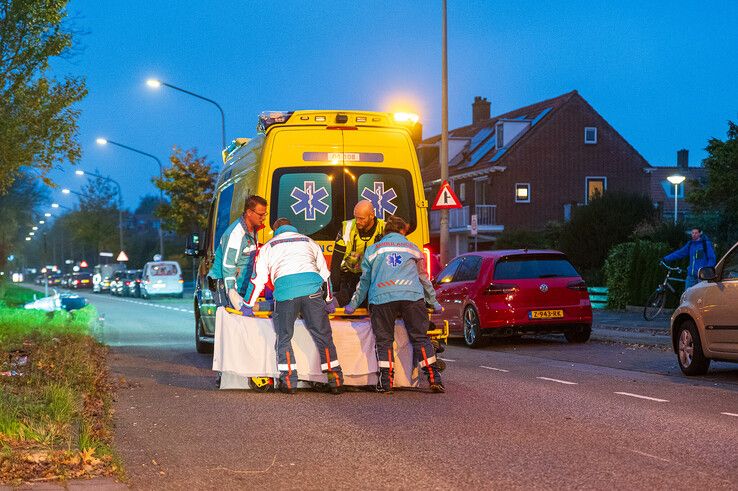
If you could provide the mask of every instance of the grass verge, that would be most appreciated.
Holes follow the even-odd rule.
[[[93,305],[73,312],[58,311],[49,313],[22,309],[22,304],[33,299],[34,291],[14,285],[5,285],[0,288],[0,484],[16,485],[21,483],[120,474],[120,465],[112,450],[112,412],[113,388],[108,378],[106,361],[107,349],[90,335],[91,327],[98,317]]]

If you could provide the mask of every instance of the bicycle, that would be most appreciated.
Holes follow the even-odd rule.
[[[655,290],[648,298],[643,313],[644,320],[650,321],[659,315],[663,309],[665,305],[668,293],[675,293],[676,291],[670,282],[685,282],[685,279],[673,277],[672,274],[681,274],[685,271],[682,268],[669,266],[661,260],[659,264],[668,270],[662,283],[657,286]]]

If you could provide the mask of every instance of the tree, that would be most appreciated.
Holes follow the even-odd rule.
[[[154,179],[155,185],[166,193],[169,198],[169,202],[162,205],[155,213],[162,219],[164,227],[179,234],[186,234],[207,228],[207,212],[213,197],[214,183],[216,175],[212,170],[212,164],[207,162],[205,156],[198,156],[196,149],[183,150],[175,146],[170,157],[171,167],[164,169],[163,179],[159,178]]]
[[[50,74],[50,59],[57,57],[69,57],[73,42],[73,32],[64,22],[67,15],[66,0],[0,0],[0,149],[0,194],[5,194],[22,168],[33,169],[45,183],[52,184],[46,175],[57,164],[77,162],[82,152],[76,140],[79,111],[73,108],[74,104],[83,99],[87,92],[84,80],[78,77],[65,77],[59,81]]]
[[[613,192],[608,192],[594,198],[587,205],[574,210],[570,221],[563,226],[560,237],[560,249],[567,254],[574,264],[588,280],[600,283],[605,280],[600,272],[610,249],[615,245],[627,240],[642,221],[655,221],[655,211],[649,197],[636,194]]]
[[[0,269],[4,268],[8,256],[17,249],[21,242],[25,242],[24,236],[35,223],[34,216],[34,211],[46,197],[44,190],[37,181],[22,172],[5,194],[0,196],[0,246]]]
[[[687,201],[692,204],[698,215],[696,219],[701,223],[695,224],[704,227],[704,222],[713,222],[710,232],[714,235],[713,239],[721,243],[722,247],[730,247],[738,238],[738,194],[735,187],[738,182],[738,125],[728,120],[727,140],[723,141],[717,138],[710,139],[706,148],[708,155],[702,162],[707,171],[707,178],[705,183],[691,181],[692,189],[687,196]]]
[[[118,225],[117,190],[111,182],[100,178],[88,178],[88,182],[82,189],[79,211],[72,214],[71,218],[73,225],[74,241],[94,252],[118,250]]]

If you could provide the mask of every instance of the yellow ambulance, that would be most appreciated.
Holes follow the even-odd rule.
[[[201,257],[195,295],[196,343],[198,353],[212,350],[215,310],[204,278],[210,268],[219,239],[227,227],[242,214],[246,198],[254,193],[268,200],[268,216],[257,238],[262,244],[272,236],[271,224],[279,217],[288,217],[299,232],[309,236],[319,244],[330,262],[333,245],[344,220],[352,219],[354,205],[363,198],[371,201],[380,219],[392,213],[402,217],[412,225],[407,237],[426,253],[426,265],[430,270],[429,231],[427,207],[415,146],[420,137],[420,126],[416,115],[357,111],[296,111],[261,113],[257,127],[258,133],[253,139],[239,138],[223,151],[224,166],[218,177],[214,199],[209,214],[207,231],[203,237],[192,237],[187,253]]]

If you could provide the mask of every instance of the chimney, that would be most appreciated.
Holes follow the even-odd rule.
[[[475,124],[490,119],[490,102],[488,102],[486,98],[482,98],[481,96],[475,96],[474,101],[472,105],[472,123]]]
[[[677,166],[678,168],[687,169],[688,167],[688,157],[689,151],[686,149],[682,149],[677,151]]]

